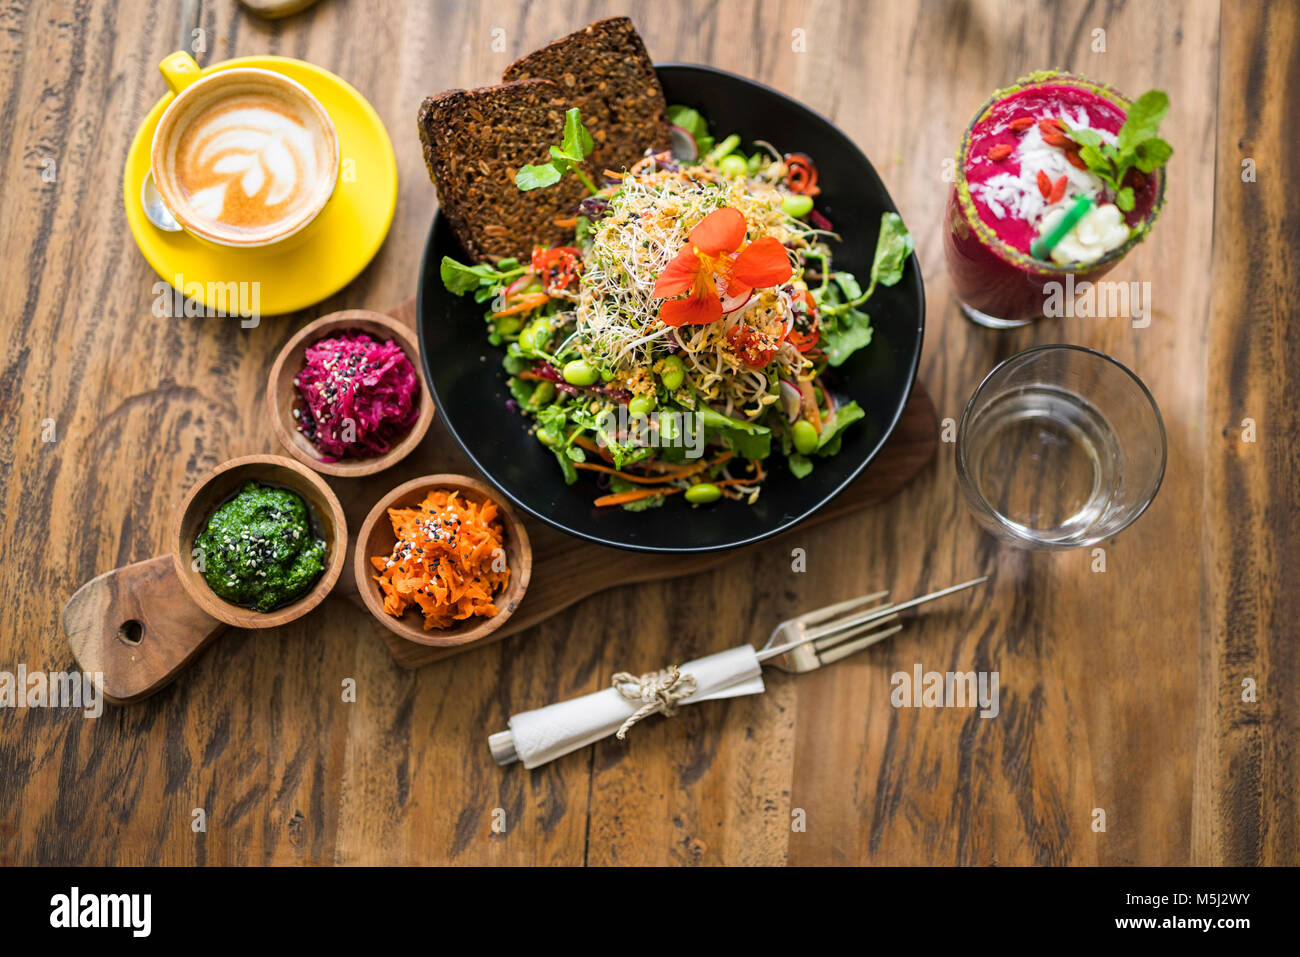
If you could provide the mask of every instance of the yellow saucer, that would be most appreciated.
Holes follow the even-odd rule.
[[[222,61],[203,70],[203,74],[235,67],[258,67],[279,72],[301,83],[319,99],[336,126],[342,166],[334,195],[302,240],[281,249],[232,249],[207,245],[182,232],[161,231],[147,220],[140,202],[141,185],[150,168],[150,148],[155,126],[173,96],[170,92],[156,103],[133,139],[125,164],[123,190],[128,225],[142,254],[162,279],[174,285],[181,276],[186,295],[207,307],[208,283],[258,282],[260,314],[273,315],[299,311],[333,294],[353,280],[378,252],[391,226],[397,199],[397,166],[392,144],[379,116],[355,88],[331,72],[300,60],[275,56],[253,56]]]

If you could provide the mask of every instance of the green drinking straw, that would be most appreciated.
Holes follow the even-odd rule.
[[[1049,233],[1044,236],[1037,238],[1032,242],[1030,252],[1033,257],[1046,261],[1051,251],[1093,206],[1093,200],[1087,195],[1079,196],[1074,205],[1062,218],[1055,228]]]

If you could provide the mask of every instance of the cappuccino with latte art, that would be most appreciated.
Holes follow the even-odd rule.
[[[160,119],[152,146],[152,173],[164,202],[187,231],[203,239],[230,246],[262,246],[285,239],[305,227],[323,207],[335,188],[339,164],[337,136],[325,110],[303,86],[284,76],[262,69],[240,68],[211,73],[182,90]]]

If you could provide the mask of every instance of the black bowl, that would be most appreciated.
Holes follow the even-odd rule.
[[[421,272],[418,299],[420,345],[426,377],[446,426],[478,469],[517,506],[560,530],[603,545],[662,553],[717,551],[755,542],[790,528],[827,503],[866,468],[896,426],[911,391],[920,355],[924,322],[924,296],[918,261],[910,257],[900,284],[877,290],[867,305],[874,329],[872,342],[839,367],[833,381],[835,392],[858,402],[866,416],[846,429],[840,454],[815,461],[815,470],[802,480],[791,475],[778,452],[770,460],[769,474],[756,505],[725,500],[697,508],[674,496],[660,508],[639,512],[591,505],[598,493],[590,475],[567,487],[552,453],[527,432],[528,420],[507,408],[508,392],[501,362],[504,352],[486,342],[483,305],[445,291],[438,273],[444,254],[465,261],[467,256],[442,216],[434,218]],[[785,152],[807,152],[817,163],[821,193],[816,204],[844,240],[832,245],[835,266],[853,272],[865,284],[871,268],[882,213],[897,209],[868,159],[834,124],[796,101],[751,80],[708,67],[666,64],[657,69],[669,104],[684,104],[699,110],[719,135],[739,133],[746,149],[758,138]]]

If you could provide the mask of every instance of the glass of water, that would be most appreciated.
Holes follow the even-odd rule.
[[[1152,502],[1161,484],[1166,464],[1166,437],[1160,412],[1148,389],[1129,369],[1102,353],[1072,345],[1049,345],[1028,349],[1005,360],[986,376],[968,402],[959,429],[956,453],[960,485],[979,522],[988,532],[1017,546],[1038,549],[1061,549],[1094,545],[1128,527]]]

